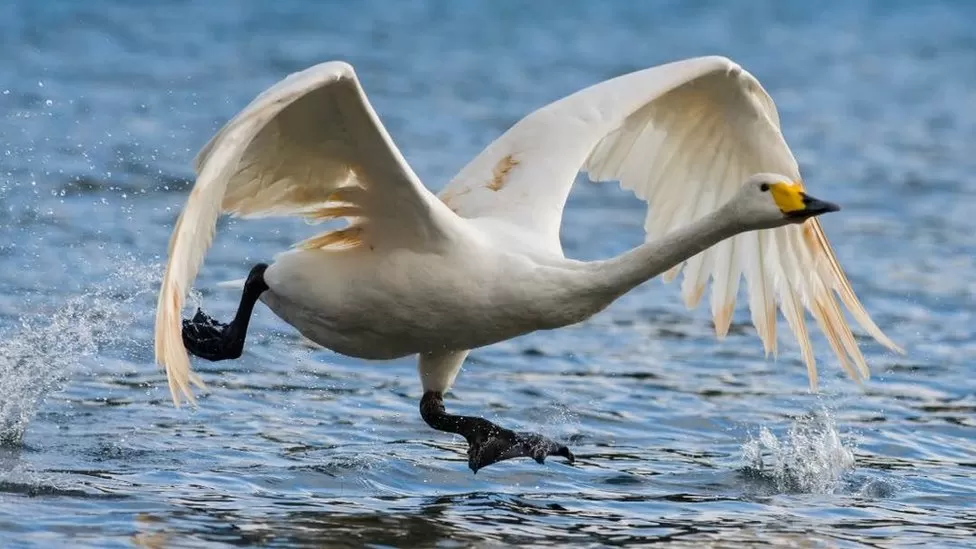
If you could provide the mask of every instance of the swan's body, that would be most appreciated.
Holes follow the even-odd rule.
[[[802,311],[811,311],[845,368],[856,380],[867,376],[867,367],[835,297],[874,338],[895,349],[857,301],[814,216],[837,208],[804,195],[797,166],[782,136],[774,103],[752,76],[724,57],[685,60],[626,75],[573,94],[526,117],[474,159],[435,197],[418,180],[371,109],[350,65],[327,62],[291,76],[263,93],[214,137],[197,158],[198,180],[174,231],[157,314],[156,359],[166,367],[175,403],[192,396],[189,383],[203,384],[191,371],[184,343],[196,354],[216,360],[238,356],[252,306],[258,298],[312,341],[340,353],[370,360],[418,354],[425,395],[421,415],[435,428],[462,433],[490,457],[471,456],[472,468],[517,455],[571,454],[563,446],[506,431],[480,419],[446,415],[441,402],[469,350],[530,332],[573,324],[594,315],[635,286],[669,269],[670,279],[684,269],[682,293],[689,306],[695,305],[712,279],[711,308],[719,336],[727,331],[741,275],[746,278],[753,321],[768,353],[776,351],[775,310],[778,305],[799,340],[813,385],[816,372]],[[203,315],[188,323],[181,340],[180,319],[184,296],[197,273],[221,212],[247,216],[294,214],[313,220],[347,218],[350,226],[311,237],[250,274],[236,321],[223,327]],[[593,263],[564,258],[558,236],[564,202],[580,169],[596,181],[617,180],[649,203],[646,243],[618,257]],[[513,449],[529,442],[547,450]]]
[[[610,302],[580,292],[573,286],[576,281],[565,271],[574,262],[553,256],[534,258],[501,245],[474,232],[433,254],[403,249],[380,255],[365,247],[333,253],[288,252],[279,256],[264,275],[270,289],[260,298],[279,316],[316,343],[343,354],[366,359],[389,359],[417,353],[433,353],[445,349],[473,349],[542,328],[555,328],[583,320]]]
[[[445,350],[466,350],[488,345],[536,330],[557,328],[579,322],[597,313],[629,289],[608,280],[602,263],[585,263],[519,244],[525,240],[501,241],[475,223],[437,253],[418,253],[404,248],[382,255],[364,246],[325,254],[294,250],[279,255],[263,276],[270,289],[260,297],[275,313],[314,342],[342,354],[367,359],[390,359],[418,353],[435,355]],[[650,262],[642,262],[642,268],[662,270]],[[424,381],[427,388],[439,385],[434,379]]]

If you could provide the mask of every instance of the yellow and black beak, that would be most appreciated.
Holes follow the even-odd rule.
[[[817,199],[801,192],[801,198],[804,208],[801,210],[793,212],[787,212],[787,216],[810,217],[820,215],[826,213],[840,211],[840,206],[834,203]]]
[[[840,206],[834,203],[821,200],[806,194],[802,184],[781,182],[770,185],[770,191],[776,204],[786,217],[807,218],[840,210]]]

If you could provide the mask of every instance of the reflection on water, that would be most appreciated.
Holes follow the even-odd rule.
[[[975,217],[976,129],[976,3],[959,1],[695,2],[484,2],[241,2],[152,3],[7,0],[0,10],[0,351],[0,537],[5,547],[433,546],[616,545],[844,547],[967,546],[976,522],[973,361],[976,357]],[[850,385],[830,358],[820,365],[824,395],[810,395],[795,344],[781,339],[779,357],[767,359],[742,309],[724,342],[715,342],[706,310],[686,312],[674,287],[650,282],[582,326],[535,334],[475,351],[449,396],[451,409],[568,441],[578,463],[515,461],[469,473],[462,439],[427,429],[417,411],[420,390],[413,361],[362,362],[310,347],[262,306],[256,313],[244,357],[237,361],[197,365],[210,388],[197,410],[174,409],[151,350],[155,289],[169,233],[191,181],[190,159],[210,134],[261,90],[287,72],[335,57],[353,62],[375,107],[420,177],[435,190],[494,137],[531,109],[603,78],[678,58],[712,53],[729,54],[759,77],[778,103],[785,130],[810,185],[845,209],[823,223],[856,289],[877,322],[910,354],[896,357],[864,342],[874,378],[862,389]],[[236,292],[216,287],[314,231],[300,222],[223,220],[192,300],[222,319],[234,312]],[[640,241],[644,207],[614,185],[580,184],[569,201],[562,236],[568,254],[583,259],[611,256]]]

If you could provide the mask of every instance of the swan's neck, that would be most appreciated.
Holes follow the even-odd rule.
[[[733,209],[726,206],[656,240],[647,242],[611,259],[586,263],[577,263],[569,280],[564,280],[564,290],[573,296],[564,295],[565,300],[588,312],[584,317],[596,313],[633,288],[720,242],[748,229],[738,221]]]
[[[660,239],[644,243],[614,258],[590,264],[593,287],[615,294],[614,299],[646,281],[722,241],[743,231],[744,227],[736,221],[731,208],[722,208],[692,223],[668,233]]]

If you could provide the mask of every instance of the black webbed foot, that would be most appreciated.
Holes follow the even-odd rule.
[[[466,436],[469,444],[468,455],[469,468],[476,473],[479,469],[500,461],[520,457],[530,457],[538,463],[543,464],[547,456],[561,456],[567,459],[568,463],[575,463],[575,457],[568,447],[536,433],[526,432],[515,432],[486,421],[492,426],[487,435],[478,433],[473,441]]]
[[[182,338],[185,347],[193,355],[212,361],[216,361],[239,358],[242,354],[248,325],[254,307],[261,294],[268,289],[263,276],[268,266],[264,264],[259,264],[252,268],[246,281],[238,310],[233,320],[228,324],[221,323],[198,309],[193,318],[183,320]]]
[[[422,397],[420,409],[423,419],[432,427],[439,430],[461,434],[469,444],[468,455],[469,468],[476,473],[479,469],[500,461],[520,457],[530,457],[540,464],[544,463],[546,457],[555,455],[565,457],[569,463],[574,463],[575,457],[567,447],[539,434],[511,431],[483,418],[446,414],[441,393],[429,392]]]
[[[242,348],[235,354],[232,341],[227,336],[227,332],[230,325],[215,320],[198,308],[193,318],[183,320],[182,338],[185,348],[193,355],[212,361],[236,358],[240,356]]]

